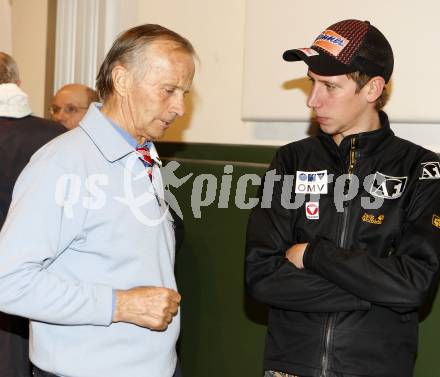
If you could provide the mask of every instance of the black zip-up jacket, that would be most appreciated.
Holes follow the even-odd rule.
[[[247,230],[246,283],[249,294],[259,301],[270,305],[265,352],[264,369],[316,377],[407,377],[412,375],[417,347],[418,309],[431,293],[438,274],[440,243],[440,166],[438,157],[432,152],[395,136],[391,130],[386,113],[380,112],[381,126],[380,130],[348,136],[337,146],[330,135],[322,134],[280,147],[268,171],[282,175],[280,179],[266,177],[261,191],[262,202],[251,213]],[[304,269],[297,269],[285,256],[286,250],[297,243],[309,243],[304,255]],[[355,191],[357,178],[360,186]],[[272,198],[269,206],[266,198]],[[298,208],[302,198],[305,202]]]

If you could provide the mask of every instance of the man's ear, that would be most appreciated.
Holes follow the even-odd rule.
[[[367,101],[371,103],[376,101],[381,95],[384,89],[385,85],[385,81],[382,77],[378,76],[375,76],[370,79],[366,86],[367,92]]]
[[[113,82],[114,90],[116,94],[122,97],[126,96],[131,86],[131,77],[130,73],[126,68],[121,65],[116,65],[112,70],[112,78]]]

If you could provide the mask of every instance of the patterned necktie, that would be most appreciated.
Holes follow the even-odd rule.
[[[146,146],[142,146],[144,147],[137,147],[136,150],[137,153],[139,158],[143,163],[145,167],[150,180],[152,180],[153,170],[154,161],[151,157],[149,148]]]

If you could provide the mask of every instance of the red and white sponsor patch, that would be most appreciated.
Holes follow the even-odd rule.
[[[310,48],[299,48],[298,50],[305,54],[307,57],[316,56],[320,54],[316,51]]]
[[[349,40],[343,37],[337,33],[331,30],[326,30],[320,34],[317,38],[313,44],[313,46],[318,46],[320,47],[334,56],[338,56],[341,51],[346,47],[349,42]]]
[[[319,202],[306,202],[305,206],[305,210],[307,219],[319,219]]]

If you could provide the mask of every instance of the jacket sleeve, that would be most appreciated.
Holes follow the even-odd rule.
[[[87,213],[80,200],[75,202],[76,190],[75,184],[62,186],[57,185],[65,172],[54,163],[44,159],[31,162],[21,174],[14,189],[13,200],[5,223],[0,234],[0,311],[21,316],[34,320],[63,325],[107,325],[111,324],[112,302],[112,287],[73,280],[67,273],[63,275],[52,272],[50,268],[74,240],[80,240],[83,236],[83,225]],[[72,203],[71,207],[60,205],[66,200]],[[74,179],[69,182],[79,182]]]
[[[435,178],[430,180],[418,180],[407,211],[407,215],[403,226],[401,241],[392,255],[383,258],[373,256],[366,250],[340,249],[332,242],[323,238],[318,238],[312,241],[307,248],[303,260],[305,267],[355,295],[374,304],[385,306],[400,312],[406,312],[419,308],[431,292],[432,286],[437,279],[439,267],[440,221],[440,180]]]
[[[361,300],[355,295],[349,292],[311,270],[299,270],[285,256],[286,250],[295,244],[295,230],[293,226],[295,222],[295,210],[284,208],[281,200],[283,179],[280,181],[275,181],[270,206],[261,204],[251,212],[247,228],[245,274],[247,290],[252,297],[261,302],[282,309],[310,312],[331,312],[361,310],[368,310],[370,305],[367,301]],[[275,169],[276,173],[284,176],[286,172],[280,153],[278,152],[268,171]],[[260,189],[260,200],[266,182],[264,181]]]

